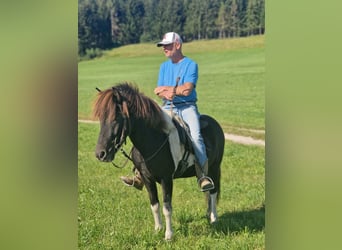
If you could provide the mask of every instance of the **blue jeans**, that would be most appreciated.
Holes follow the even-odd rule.
[[[189,127],[195,154],[197,160],[200,166],[203,168],[206,161],[207,161],[207,157],[206,150],[203,138],[200,132],[200,125],[199,118],[200,116],[197,107],[197,105],[193,104],[189,104],[185,105],[173,106],[172,111],[182,118],[183,119],[185,123],[187,123]],[[162,107],[169,112],[171,109],[170,105],[166,105]]]

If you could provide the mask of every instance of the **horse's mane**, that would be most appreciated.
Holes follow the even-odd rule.
[[[143,119],[149,127],[161,130],[165,126],[165,122],[163,118],[162,111],[159,105],[154,101],[142,93],[140,93],[137,87],[130,83],[125,82],[117,85],[109,89],[99,92],[93,106],[93,114],[94,118],[97,118],[102,121],[111,121],[115,119],[116,111],[116,107],[118,99],[122,99],[121,102],[124,101],[128,104],[129,116],[133,116],[137,119]]]

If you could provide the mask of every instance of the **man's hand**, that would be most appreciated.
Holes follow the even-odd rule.
[[[161,98],[164,98],[168,100],[172,100],[173,99],[175,95],[182,96],[186,96],[190,95],[193,89],[194,89],[194,85],[192,83],[188,82],[180,86],[179,86],[176,88],[172,86],[162,86],[156,87],[153,92]]]
[[[154,90],[154,93],[159,96],[160,94],[166,90],[166,87],[164,86],[158,86],[160,87],[156,87]]]
[[[162,98],[164,98],[168,100],[172,100],[174,97],[176,93],[175,94],[175,89],[174,87],[166,86],[162,86],[155,88],[154,91],[155,94]]]

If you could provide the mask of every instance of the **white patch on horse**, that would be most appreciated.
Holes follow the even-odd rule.
[[[210,220],[210,223],[213,223],[217,221],[217,217],[218,217],[216,208],[217,200],[217,192],[213,193],[215,194],[210,194],[208,198],[208,208],[207,215]]]
[[[160,214],[160,208],[159,203],[154,204],[156,205],[151,205],[151,208],[154,219],[155,225],[155,230],[157,231],[162,229],[162,222]]]
[[[172,218],[172,207],[170,202],[165,202],[163,206],[163,213],[165,217],[166,228],[165,233],[165,240],[171,240],[172,236],[173,236],[172,223],[171,216]]]

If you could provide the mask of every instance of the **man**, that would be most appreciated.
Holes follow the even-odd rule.
[[[156,44],[159,47],[163,47],[163,52],[169,59],[161,64],[159,74],[157,86],[154,90],[154,93],[158,96],[163,99],[164,103],[163,107],[165,110],[174,112],[188,124],[191,136],[196,159],[196,173],[201,191],[207,191],[214,188],[213,182],[206,176],[208,169],[208,161],[204,142],[200,130],[199,114],[196,103],[197,99],[196,87],[198,76],[198,65],[191,59],[183,55],[182,50],[182,40],[178,34],[174,32],[169,32],[164,35],[163,40]],[[125,177],[121,177],[124,183],[134,186],[139,189],[142,189],[143,185],[138,172],[136,170],[136,176],[132,179]]]

